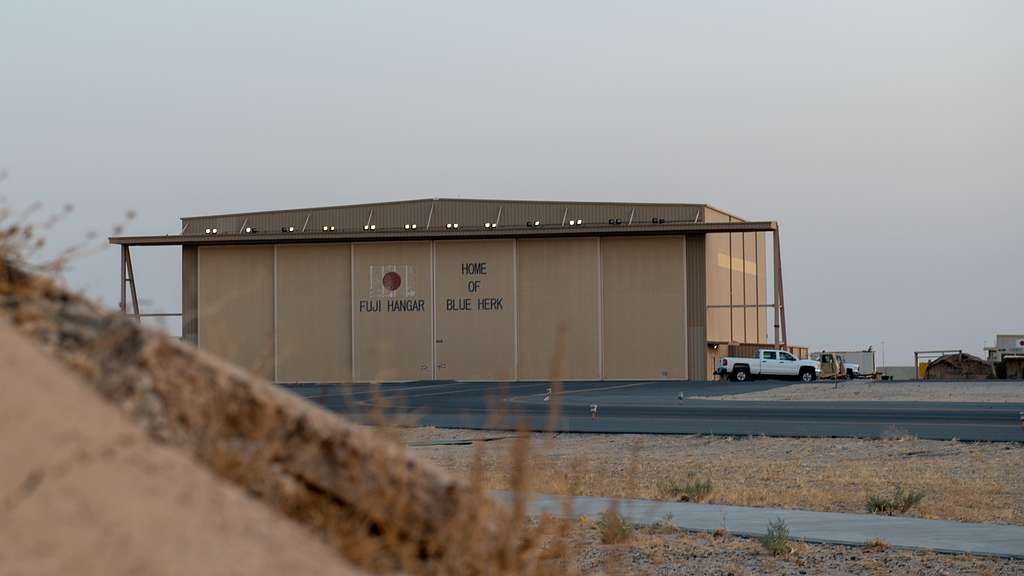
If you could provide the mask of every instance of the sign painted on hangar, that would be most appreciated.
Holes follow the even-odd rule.
[[[417,297],[416,284],[416,271],[415,266],[406,264],[400,265],[391,264],[389,265],[370,265],[368,274],[369,284],[367,294],[369,298],[359,300],[359,312],[373,313],[386,312],[425,312],[425,299]]]
[[[486,287],[485,283],[487,274],[487,262],[466,262],[461,264],[461,274],[465,281],[466,292],[472,296],[445,297],[445,310],[455,312],[479,310],[484,311],[504,310],[504,297],[483,297],[479,294],[485,291]]]

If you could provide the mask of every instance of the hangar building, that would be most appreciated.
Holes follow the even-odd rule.
[[[180,235],[110,238],[122,247],[122,309],[140,317],[130,247],[179,244],[182,248],[182,338],[279,383],[447,380],[485,381],[548,380],[691,379],[709,379],[720,344],[768,344],[771,329],[774,343],[786,342],[777,224],[773,222],[748,222],[703,204],[649,204],[432,199],[423,200],[182,218]],[[773,240],[773,271],[767,271],[767,240]],[[774,298],[766,298],[770,278]]]

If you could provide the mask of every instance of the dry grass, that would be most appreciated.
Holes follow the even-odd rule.
[[[791,543],[789,530],[784,520],[780,518],[769,523],[765,534],[757,540],[767,552],[773,556],[781,556],[791,554],[794,550]]]
[[[614,506],[607,511],[601,514],[596,524],[600,535],[600,539],[603,544],[619,544],[627,542],[631,539],[633,532],[633,525],[626,520],[618,511]]]
[[[537,492],[667,500],[674,499],[663,488],[690,474],[712,481],[714,488],[706,500],[711,503],[862,513],[869,495],[891,492],[893,485],[928,494],[908,515],[966,521],[1024,524],[1024,445],[973,443],[911,439],[885,440],[743,437],[649,436],[560,434],[529,455],[530,489]],[[490,489],[509,489],[508,474],[501,462],[507,440],[489,443],[490,448],[482,457],[483,484]],[[467,447],[415,447],[414,452],[459,475],[467,472]],[[420,428],[401,431],[405,441],[450,438],[470,438],[483,433]],[[629,481],[631,465],[637,469]]]
[[[907,489],[900,485],[896,485],[891,492],[879,494],[872,494],[868,496],[866,508],[869,513],[889,515],[905,514],[911,509],[918,505],[924,498],[925,492],[911,489]]]
[[[887,541],[877,537],[872,539],[865,542],[864,545],[865,550],[872,551],[882,551],[887,550],[892,547]]]

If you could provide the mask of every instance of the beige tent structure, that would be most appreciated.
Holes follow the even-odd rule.
[[[991,364],[980,358],[966,353],[944,355],[929,362],[925,371],[925,379],[932,380],[978,380],[995,378],[995,373]]]

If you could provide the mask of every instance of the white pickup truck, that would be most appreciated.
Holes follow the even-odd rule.
[[[816,379],[820,370],[820,364],[814,360],[799,360],[788,352],[780,350],[761,349],[756,358],[726,357],[721,359],[715,370],[715,374],[740,382],[755,378],[798,378],[805,382],[810,382]]]

